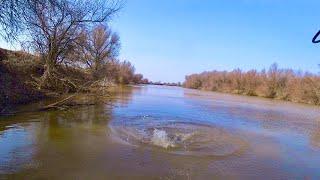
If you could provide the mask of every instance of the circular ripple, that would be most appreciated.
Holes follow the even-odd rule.
[[[203,157],[209,156],[218,158],[240,155],[247,149],[247,142],[236,136],[220,128],[216,127],[190,123],[171,123],[171,124],[152,126],[154,127],[146,127],[142,128],[115,126],[111,127],[112,138],[118,142],[139,147],[149,147],[161,151],[174,154]]]

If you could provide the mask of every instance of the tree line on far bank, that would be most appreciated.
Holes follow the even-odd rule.
[[[268,70],[256,71],[258,70],[243,71],[239,69],[236,69],[232,71],[208,71],[197,74],[192,74],[185,77],[184,87],[196,89],[230,93],[253,96],[257,96],[297,102],[320,105],[320,76],[318,75],[306,72],[304,73],[295,71],[291,69],[282,69],[278,68],[277,64],[273,64]]]

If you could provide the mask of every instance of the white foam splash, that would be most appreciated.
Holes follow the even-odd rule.
[[[243,153],[247,149],[248,145],[247,142],[227,131],[222,130],[217,127],[193,124],[181,123],[172,124],[163,126],[141,128],[121,126],[110,126],[111,134],[111,138],[118,143],[120,143],[137,147],[141,146],[146,147],[154,147],[154,146],[165,149],[169,153],[178,155],[199,156],[209,156],[226,157],[235,154]]]
[[[162,130],[154,129],[152,139],[151,137],[151,141],[154,145],[159,146],[164,148],[175,147],[175,143],[170,140],[166,132],[167,131]]]

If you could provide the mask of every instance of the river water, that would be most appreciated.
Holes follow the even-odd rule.
[[[320,112],[319,107],[265,99],[224,94],[164,86],[135,86],[119,88],[107,102],[91,106],[85,106],[69,109],[44,112],[26,112],[12,116],[0,117],[0,179],[14,178],[25,179],[211,179],[215,178],[232,179],[320,179]],[[28,109],[41,105],[41,102],[21,108]]]

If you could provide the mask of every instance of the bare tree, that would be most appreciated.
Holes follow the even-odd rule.
[[[106,76],[107,66],[118,56],[120,47],[120,39],[118,34],[114,33],[111,29],[104,25],[98,25],[90,32],[84,35],[78,42],[78,51],[75,52],[79,54],[79,59],[82,59],[83,63],[90,69],[94,79],[97,80]]]
[[[75,45],[76,40],[80,37],[81,32],[86,29],[90,29],[92,24],[97,23],[106,23],[111,17],[115,13],[121,8],[121,2],[111,0],[107,1],[99,0],[16,0],[0,0],[4,2],[4,4],[0,5],[0,10],[5,9],[5,12],[0,12],[0,23],[2,28],[7,32],[6,35],[12,35],[17,36],[15,29],[20,30],[25,38],[27,38],[32,46],[34,51],[41,55],[42,60],[45,62],[45,70],[40,82],[40,87],[46,87],[50,81],[55,80],[55,74],[56,66],[64,61],[67,54]],[[10,25],[11,21],[16,24]],[[12,8],[6,9],[12,6]]]
[[[133,81],[133,80],[135,69],[132,64],[128,61],[124,61],[119,64],[119,68],[118,83],[123,84],[127,84]]]
[[[143,83],[143,75],[141,74],[135,74],[133,77],[133,81],[136,85],[137,84]]]
[[[16,36],[17,33],[21,26],[21,21],[19,21],[20,14],[22,2],[24,0],[0,0],[0,36],[4,37],[7,40],[12,40],[12,38]]]

